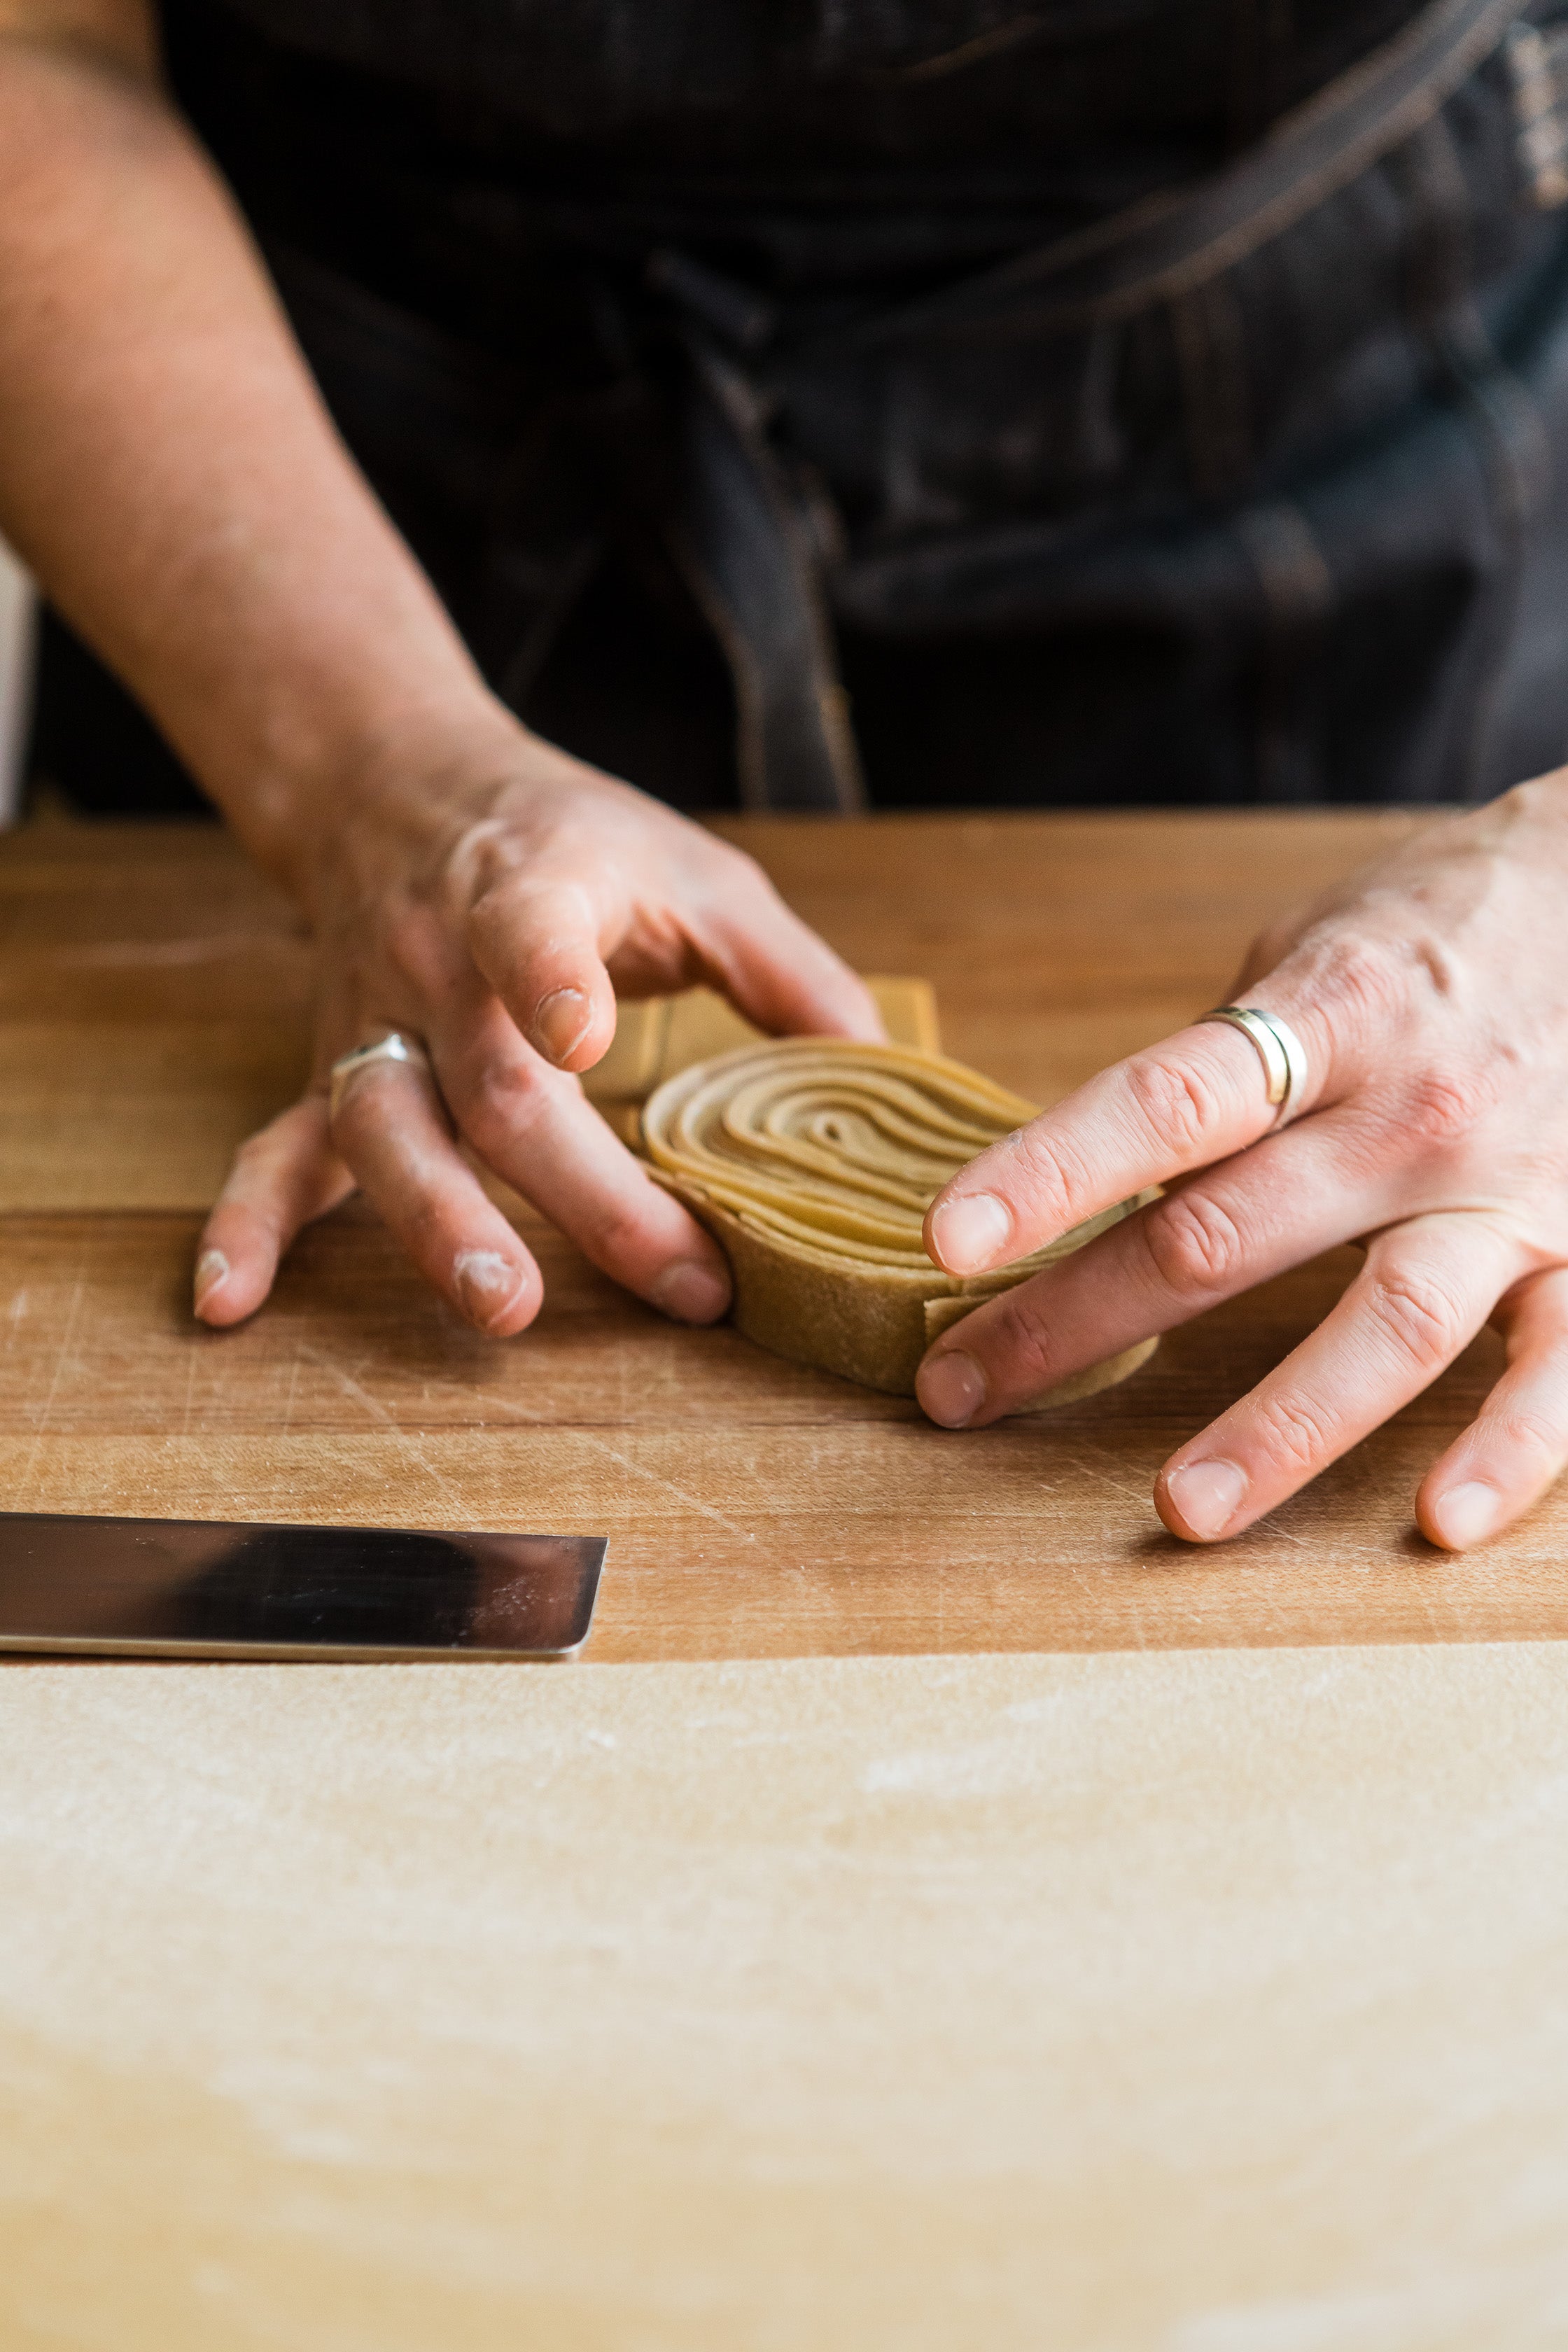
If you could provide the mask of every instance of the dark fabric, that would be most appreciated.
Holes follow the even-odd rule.
[[[27,772],[64,788],[79,814],[90,816],[191,819],[216,813],[147,717],[59,618],[45,607],[38,630]]]
[[[679,454],[662,443],[695,340],[750,386],[825,583],[871,798],[879,804],[1473,799],[1568,755],[1568,680],[1558,617],[1568,605],[1568,229],[1529,172],[1519,58],[1500,46],[1413,135],[1217,276],[1122,315],[1068,320],[1008,295],[942,312],[949,289],[1162,190],[1203,183],[1291,105],[1398,32],[1411,6],[1165,0],[1021,10],[920,0],[835,7],[700,0],[630,14],[616,0],[168,1],[164,26],[174,85],[253,217],[339,422],[498,685],[536,726],[689,807],[733,802],[732,688],[713,650],[708,576],[683,560],[658,492]]]

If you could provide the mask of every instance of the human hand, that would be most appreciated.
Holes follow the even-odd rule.
[[[258,1307],[297,1230],[361,1186],[432,1284],[475,1326],[509,1336],[532,1321],[543,1296],[536,1262],[461,1155],[460,1143],[552,1220],[606,1273],[677,1318],[706,1323],[725,1311],[731,1286],[722,1253],[682,1205],[655,1183],[584,1098],[576,1075],[600,1059],[615,1034],[615,1000],[709,983],[764,1031],[879,1038],[882,1025],[866,986],[781,900],[752,860],[670,810],[508,724],[449,771],[411,761],[311,833],[295,874],[321,944],[321,981],[313,1071],[305,1097],[242,1147],[202,1237],[195,1274],[195,1312],[212,1326],[230,1326]],[[352,1074],[330,1111],[331,1066],[342,1054],[395,1030],[426,1045],[434,1074],[383,1059]]]
[[[1459,1550],[1503,1528],[1546,1489],[1568,1458],[1568,770],[1468,815],[1437,823],[1258,940],[1231,997],[1286,1021],[1305,1046],[1309,1072],[1298,1118],[1275,1135],[1258,1052],[1230,1025],[1194,1026],[1110,1069],[961,1171],[933,1202],[925,1231],[931,1256],[952,1273],[971,1275],[1013,1261],[1098,1211],[1158,1181],[1168,1193],[1081,1251],[975,1310],[928,1350],[917,1381],[921,1405],[943,1426],[983,1427],[1072,1373],[1350,1238],[1365,1240],[1365,1265],[1322,1324],[1258,1386],[1166,1462],[1155,1486],[1156,1507],[1173,1534],[1205,1542],[1236,1533],[1275,1507],[1430,1383],[1490,1318],[1507,1342],[1508,1365],[1478,1419],[1427,1472],[1415,1503],[1420,1528],[1436,1543]]]

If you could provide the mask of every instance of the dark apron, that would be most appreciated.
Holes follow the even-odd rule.
[[[1568,758],[1568,11],[1494,0],[1269,8],[1239,0],[1107,0],[1028,12],[935,0],[833,11],[693,0],[630,16],[610,0],[427,0],[366,10],[345,0],[169,0],[164,26],[174,87],[247,205],[337,420],[500,692],[539,730],[687,807],[1477,800]]]

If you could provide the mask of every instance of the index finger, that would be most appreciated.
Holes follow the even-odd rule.
[[[1276,1119],[1258,1053],[1244,1034],[1226,1024],[1194,1024],[1099,1074],[1055,1107],[968,1163],[938,1194],[926,1216],[925,1244],[931,1259],[950,1273],[967,1276],[1015,1261],[1145,1188],[1221,1160],[1268,1133]],[[1310,1056],[1307,1093],[1315,1091]]]
[[[553,1069],[526,1045],[500,1003],[493,998],[443,1006],[426,1027],[442,1095],[463,1136],[490,1168],[556,1223],[595,1265],[676,1319],[704,1324],[722,1315],[731,1297],[729,1269],[719,1245],[679,1201],[656,1182],[586,1100],[575,1080]]]

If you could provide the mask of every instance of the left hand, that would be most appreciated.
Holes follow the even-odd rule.
[[[1289,1127],[1272,1136],[1261,1061],[1247,1037],[1224,1024],[1190,1028],[1105,1072],[952,1178],[931,1208],[925,1236],[935,1262],[965,1276],[1010,1262],[1154,1181],[1171,1187],[1165,1198],[963,1319],[924,1357],[918,1394],[931,1418],[953,1428],[984,1426],[1071,1374],[1347,1240],[1364,1240],[1366,1263],[1323,1323],[1266,1379],[1167,1462],[1155,1486],[1156,1508],[1173,1534],[1204,1542],[1240,1532],[1428,1386],[1490,1318],[1506,1339],[1509,1363],[1478,1418],[1427,1472],[1415,1503],[1422,1531],[1454,1550],[1493,1536],[1542,1495],[1568,1459],[1568,769],[1465,816],[1437,823],[1256,943],[1229,1001],[1258,1005],[1290,1024],[1308,1055],[1307,1088]]]

